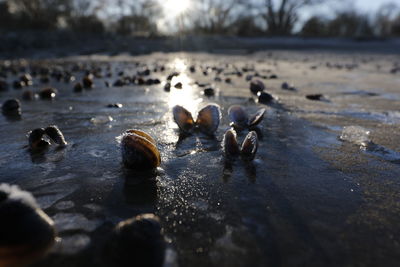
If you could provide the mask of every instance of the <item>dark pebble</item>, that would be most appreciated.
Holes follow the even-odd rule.
[[[306,98],[310,100],[317,101],[318,101],[322,100],[324,96],[321,94],[308,94],[310,95],[306,95]]]
[[[14,89],[19,89],[23,88],[26,84],[22,81],[19,81],[17,80],[13,82],[13,85]]]
[[[50,88],[45,88],[40,91],[39,94],[40,98],[43,99],[51,99],[55,98],[57,91],[55,88],[48,87]]]
[[[5,101],[2,106],[2,111],[5,113],[18,113],[19,110],[20,112],[21,106],[19,100],[15,99],[10,99],[6,101]]]
[[[257,93],[258,98],[258,102],[261,103],[265,104],[269,103],[273,100],[273,96],[270,94],[266,92],[261,92],[261,91]]]
[[[173,77],[178,76],[181,74],[177,72],[174,72],[170,74],[167,78],[168,81],[171,81]]]
[[[125,82],[121,79],[119,79],[115,81],[113,85],[116,87],[121,87],[125,85]]]
[[[124,106],[120,103],[114,103],[112,104],[108,104],[107,107],[110,108],[121,108]]]
[[[213,88],[209,87],[209,88],[204,89],[204,95],[209,96],[214,96],[215,94],[215,90]]]
[[[265,88],[265,86],[263,82],[259,80],[253,80],[252,82],[251,80],[250,86],[250,90],[253,94],[257,95],[257,93],[263,91]]]
[[[82,92],[83,91],[83,87],[82,83],[79,82],[75,84],[74,88],[74,92]]]
[[[169,92],[171,87],[171,85],[168,81],[164,86],[164,90]]]
[[[88,75],[86,76],[82,79],[82,83],[85,89],[86,88],[88,89],[93,88],[93,82],[92,75]]]
[[[178,89],[182,89],[183,86],[181,82],[179,82],[175,84],[174,87]]]

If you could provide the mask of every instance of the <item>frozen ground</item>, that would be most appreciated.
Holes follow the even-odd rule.
[[[75,94],[72,85],[52,80],[50,84],[60,91],[54,101],[35,100],[22,102],[22,120],[15,120],[0,116],[0,182],[17,184],[34,194],[45,211],[55,220],[61,239],[50,255],[35,266],[100,266],[104,238],[116,222],[144,212],[152,212],[160,216],[165,233],[170,243],[168,253],[171,265],[188,266],[397,266],[400,259],[400,180],[400,72],[394,73],[400,62],[400,56],[349,53],[287,52],[274,51],[245,55],[234,55],[191,53],[156,54],[134,57],[128,55],[73,57],[40,62],[65,68],[79,62],[89,69],[93,67],[110,68],[114,76],[95,79],[96,88]],[[220,143],[228,124],[227,109],[234,104],[243,105],[251,113],[262,107],[267,107],[267,113],[260,127],[260,147],[253,164],[246,164],[240,160],[230,163],[225,162]],[[155,176],[143,183],[140,176],[123,168],[116,137],[129,128],[142,129],[156,138],[162,157],[161,168]],[[223,118],[215,139],[200,135],[181,138],[172,119],[171,108],[176,104],[182,104],[194,113],[203,105],[210,102],[221,105]],[[173,70],[182,72],[173,82],[182,81],[183,89],[163,90],[163,85],[106,87],[105,80],[113,84],[119,71],[131,76],[141,68],[135,62],[148,66],[163,65],[168,69],[164,72],[151,73],[151,77],[164,81]],[[55,123],[63,132],[69,144],[65,150],[51,149],[42,156],[31,155],[26,148],[28,131]],[[260,103],[250,93],[246,75],[255,73],[251,70],[239,78],[236,73],[244,67],[253,68],[262,76],[276,74],[279,79],[264,79],[267,89],[277,100],[267,106]],[[210,83],[216,90],[216,96],[207,98],[195,82]],[[21,98],[21,91],[11,89],[0,93],[1,103],[11,97]],[[216,71],[210,71],[206,77],[199,69],[214,66],[223,69],[220,82],[215,81]],[[297,91],[281,90],[282,82],[293,84]],[[307,99],[307,94],[323,94],[320,102]],[[122,109],[110,109],[105,105],[116,102],[124,104]],[[45,87],[34,78],[33,90]],[[196,65],[196,74],[189,71],[190,65]],[[78,71],[75,75],[78,80],[84,75]],[[241,141],[245,136],[244,132],[238,135]],[[229,76],[231,83],[223,82]],[[8,76],[10,82],[16,77]]]

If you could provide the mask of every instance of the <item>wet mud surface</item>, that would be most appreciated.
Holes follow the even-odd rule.
[[[51,60],[38,63],[67,69],[78,63],[85,69],[102,68],[102,73],[111,72],[111,77],[94,78],[95,87],[80,93],[73,92],[73,84],[52,79],[48,85],[57,88],[58,93],[54,100],[21,101],[22,115],[19,119],[0,116],[0,182],[16,184],[33,193],[44,210],[55,222],[60,239],[49,255],[34,266],[103,266],[102,249],[107,235],[116,223],[141,213],[154,213],[159,216],[168,242],[166,266],[396,266],[400,260],[400,225],[400,131],[400,75],[391,71],[400,60],[394,56],[275,52],[242,56],[199,54],[157,54],[139,57],[121,56],[113,57],[95,56]],[[228,109],[233,104],[243,105],[250,114],[263,107],[267,109],[264,120],[258,125],[259,147],[255,160],[249,163],[241,160],[227,161],[221,149],[222,134],[229,128]],[[127,129],[139,129],[149,133],[157,141],[162,159],[161,167],[153,175],[129,171],[122,165],[119,145],[116,138]],[[184,137],[174,122],[171,110],[176,103],[182,105],[194,114],[208,102],[221,105],[222,119],[214,138],[199,133]],[[63,150],[52,145],[44,154],[33,154],[27,150],[27,133],[33,129],[54,124],[61,129],[68,143]],[[113,86],[121,70],[125,76],[131,76],[146,68],[165,65],[166,71],[151,72],[150,77],[160,79],[162,84]],[[267,105],[256,102],[258,98],[251,94],[246,76],[255,72],[268,77],[276,73],[277,79],[262,79],[275,100]],[[339,139],[343,126],[360,126],[369,129],[372,146],[365,147]],[[171,88],[169,92],[164,91],[165,78],[174,71],[181,72],[170,83],[182,82],[183,89]],[[21,99],[22,90],[10,89],[0,93],[1,102],[13,97]],[[215,96],[207,97],[196,83],[209,83],[215,90]],[[31,89],[36,91],[47,86],[34,77]],[[282,82],[292,83],[297,90],[281,90]],[[316,101],[305,98],[309,94],[323,94],[323,99]],[[107,108],[109,103],[121,103],[123,108]],[[247,131],[238,133],[239,143],[246,137]],[[85,71],[72,72],[79,81]],[[6,79],[10,82],[18,76],[8,75]],[[212,67],[222,68],[219,75]],[[196,66],[196,73],[189,70],[192,65]],[[214,80],[217,75],[222,81]]]

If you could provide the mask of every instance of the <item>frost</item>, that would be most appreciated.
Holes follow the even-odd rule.
[[[110,116],[97,116],[90,119],[90,121],[91,123],[96,124],[103,124],[113,121],[113,118]]]
[[[344,127],[340,137],[341,140],[344,141],[350,142],[355,144],[363,146],[367,146],[371,141],[369,136],[370,132],[370,131],[362,127],[358,126],[347,126],[345,127]]]

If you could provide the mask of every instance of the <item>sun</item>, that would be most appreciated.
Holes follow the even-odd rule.
[[[190,0],[167,0],[165,1],[161,0],[160,3],[165,12],[165,16],[169,18],[174,18],[178,17],[183,14],[190,8],[191,4]]]

